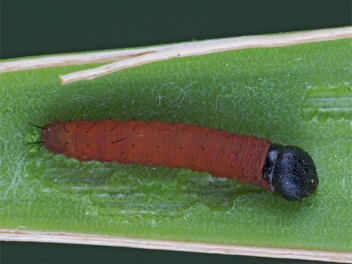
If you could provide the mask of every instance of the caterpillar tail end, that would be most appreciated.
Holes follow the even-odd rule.
[[[306,197],[312,194],[317,188],[319,181],[315,166],[313,161],[309,154],[301,148],[293,146],[284,146],[277,144],[272,144],[266,156],[266,159],[263,168],[263,179],[272,185],[273,190],[286,200],[293,201],[298,201],[302,202],[302,198]]]

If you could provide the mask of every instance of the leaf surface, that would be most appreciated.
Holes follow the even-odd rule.
[[[244,245],[297,248],[342,251],[351,251],[352,228],[351,215],[352,148],[351,39],[345,39],[281,47],[248,49],[167,60],[120,71],[97,79],[61,86],[57,76],[103,64],[55,67],[6,73],[0,75],[2,94],[0,109],[1,123],[0,156],[0,228],[14,229],[23,225],[29,230],[75,232],[146,238]],[[53,157],[45,148],[29,147],[27,143],[38,139],[40,132],[29,123],[41,126],[56,118],[62,120],[73,119],[155,120],[196,124],[267,138],[274,143],[299,146],[309,152],[315,161],[320,182],[316,197],[306,199],[303,203],[289,202],[270,192],[232,180],[214,178],[205,173],[198,173],[183,169],[93,162],[81,163],[58,155]]]

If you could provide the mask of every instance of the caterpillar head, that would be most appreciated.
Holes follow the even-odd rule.
[[[272,144],[267,154],[263,170],[263,176],[266,181],[271,184],[273,190],[285,199],[291,201],[299,200],[302,203],[302,198],[306,197],[313,193],[316,189],[319,181],[314,163],[309,154],[301,148],[293,146],[284,146],[277,144]]]

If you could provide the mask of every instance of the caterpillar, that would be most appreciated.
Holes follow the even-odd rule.
[[[260,186],[265,190],[275,192],[285,199],[291,201],[297,200],[302,202],[302,198],[307,197],[315,191],[319,182],[314,162],[307,152],[298,147],[273,144],[268,140],[246,135],[233,133],[225,130],[213,129],[197,125],[178,123],[169,123],[157,121],[142,122],[133,120],[125,121],[102,120],[96,121],[85,120],[73,121],[64,121],[54,120],[42,127],[40,143],[55,154],[63,154],[68,158],[72,158],[82,161],[94,160],[104,162],[110,162],[115,161],[127,164],[140,163],[149,166],[157,166],[162,165],[167,167],[176,168],[184,167],[195,171],[206,172],[216,177],[236,178],[242,182]]]

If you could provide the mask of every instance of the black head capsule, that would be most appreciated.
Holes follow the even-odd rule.
[[[293,146],[284,146],[277,144],[272,144],[266,156],[266,159],[263,168],[263,178],[269,183],[270,183],[274,191],[287,200],[292,201],[298,200],[302,203],[302,198],[307,197],[315,191],[319,182],[315,166],[313,161],[309,154],[301,148]]]

